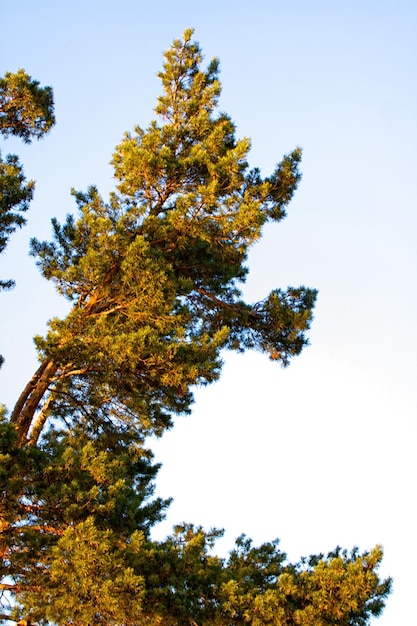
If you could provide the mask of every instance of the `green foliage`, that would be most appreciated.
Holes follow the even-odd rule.
[[[26,610],[30,613],[32,618],[44,623],[53,623],[81,625],[104,624],[136,624],[142,621],[144,586],[143,577],[134,573],[133,568],[126,566],[130,555],[135,553],[140,543],[137,537],[134,547],[121,543],[119,538],[109,530],[101,531],[96,528],[92,519],[88,518],[85,522],[69,527],[51,550],[44,561],[40,586],[22,594],[22,599]]]
[[[147,598],[160,616],[161,623],[172,625],[203,624],[220,626],[241,625],[263,626],[269,624],[276,626],[296,625],[305,626],[324,626],[328,624],[345,626],[367,624],[370,617],[379,615],[390,588],[390,581],[380,582],[376,572],[383,554],[379,546],[369,553],[359,554],[356,549],[350,554],[344,551],[310,557],[294,565],[288,563],[285,554],[278,549],[278,540],[255,547],[244,535],[238,539],[227,560],[212,556],[212,548],[219,531],[204,532],[191,526],[177,527],[175,534],[160,546],[165,552],[158,562],[158,548],[153,550],[153,559],[149,560],[150,572],[148,577],[146,568],[142,568],[149,591]],[[156,589],[158,604],[153,604]],[[151,586],[152,575],[156,582]]]
[[[378,546],[369,553],[360,554],[355,548],[351,553],[338,549],[326,556],[314,555],[294,565],[284,563],[285,555],[276,550],[276,541],[254,549],[249,539],[241,538],[237,543],[237,551],[231,553],[230,566],[234,575],[222,587],[223,602],[227,613],[233,620],[232,624],[251,624],[255,626],[270,624],[276,626],[291,624],[303,626],[325,626],[332,623],[342,626],[368,624],[370,617],[379,615],[384,605],[383,601],[390,591],[390,580],[380,582],[376,571],[382,558],[382,549]]]
[[[19,69],[16,73],[8,72],[0,80],[0,132],[4,137],[13,136],[19,137],[26,143],[30,143],[33,138],[39,139],[47,133],[55,123],[54,110],[53,92],[51,87],[39,87],[40,83],[29,76],[23,69]]]
[[[298,148],[283,158],[268,178],[248,166],[249,139],[235,139],[235,126],[228,116],[217,111],[220,88],[217,59],[203,71],[201,50],[189,31],[167,51],[161,77],[163,90],[156,107],[157,118],[145,131],[139,127],[119,144],[113,158],[117,188],[106,203],[95,188],[73,194],[80,210],[77,218],[69,215],[63,226],[53,219],[53,241],[31,243],[41,271],[74,306],[65,319],[52,319],[46,337],[36,337],[40,365],[20,396],[9,418],[3,410],[0,421],[0,599],[6,607],[9,595],[15,607],[0,620],[25,617],[40,624],[153,626],[312,625],[366,626],[371,616],[380,614],[391,581],[380,581],[377,572],[382,553],[379,548],[364,554],[337,551],[289,564],[275,541],[256,547],[242,535],[226,560],[213,555],[215,541],[223,532],[183,524],[163,541],[152,541],[151,529],[162,518],[169,502],[153,496],[157,465],[146,445],[148,435],[161,435],[172,423],[173,415],[190,411],[193,385],[210,383],[220,376],[222,349],[258,349],[285,366],[305,347],[317,291],[303,287],[274,290],[258,303],[245,303],[240,290],[248,271],[246,264],[248,252],[268,221],[281,221],[298,183],[301,152]],[[16,161],[14,194],[9,208],[25,202],[23,174]]]
[[[7,155],[5,162],[0,158],[0,253],[5,250],[10,235],[19,227],[25,224],[25,219],[22,214],[28,209],[29,203],[33,196],[34,182],[30,181],[26,184],[26,180],[22,168],[16,155]],[[13,286],[13,281],[10,280],[6,281],[0,281],[0,288],[6,289]]]
[[[56,620],[68,615],[81,624],[98,622],[104,614],[102,623],[116,623],[115,614],[120,621],[123,606],[128,604],[133,612],[141,604],[142,576],[131,569],[132,555],[149,535],[151,527],[161,519],[169,502],[152,496],[154,490],[153,481],[159,466],[152,463],[152,455],[133,432],[112,429],[110,424],[99,434],[90,432],[87,424],[71,430],[50,430],[38,446],[18,447],[15,428],[3,418],[0,424],[0,533],[1,580],[14,581],[7,583],[5,589],[15,593],[18,603],[40,620]],[[56,593],[61,587],[66,592]],[[101,603],[96,599],[101,595]]]
[[[22,69],[15,73],[7,72],[0,80],[0,134],[5,137],[12,136],[20,137],[25,143],[31,143],[32,137],[39,139],[47,133],[55,123],[53,99],[53,93],[51,87],[39,87],[39,82],[34,80]],[[27,210],[33,195],[34,181],[27,182],[17,155],[9,155],[3,160],[0,152],[0,253],[4,251],[10,236],[17,228],[23,226],[26,221],[23,215]],[[13,280],[0,281],[0,289],[9,289],[15,284]]]

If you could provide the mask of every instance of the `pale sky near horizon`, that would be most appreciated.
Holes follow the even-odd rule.
[[[250,274],[243,291],[250,302],[261,299],[276,287],[304,284],[320,290],[308,348],[284,370],[258,353],[226,354],[222,380],[197,392],[193,416],[178,418],[174,427],[154,448],[163,467],[157,480],[158,494],[176,498],[159,533],[182,521],[227,529],[218,549],[227,549],[242,531],[259,543],[277,537],[291,559],[341,546],[367,549],[380,542],[386,551],[381,572],[394,577],[394,590],[378,626],[410,625],[416,560],[417,396],[416,390],[417,314],[417,210],[417,5],[411,1],[328,0],[285,2],[280,0],[191,2],[182,0],[172,3],[126,0],[74,0],[64,3],[49,0],[0,2],[0,74],[22,68],[55,91],[57,125],[45,140],[27,147],[14,140],[0,143],[2,154],[19,153],[28,177],[37,180],[27,226],[13,237],[7,252],[0,259],[0,277],[17,279],[14,291],[0,294],[0,351],[7,359],[0,373],[0,400],[10,408],[37,364],[31,337],[44,331],[47,318],[64,313],[68,305],[55,296],[52,286],[42,279],[27,252],[30,237],[49,238],[51,217],[62,219],[76,207],[68,192],[95,184],[105,197],[113,187],[110,159],[115,146],[134,125],[148,126],[160,88],[157,73],[162,65],[162,52],[188,27],[193,27],[207,60],[219,56],[223,89],[220,106],[237,124],[237,135],[252,137],[250,164],[268,175],[282,155],[300,144],[303,148],[302,181],[283,223],[268,227],[249,257]]]

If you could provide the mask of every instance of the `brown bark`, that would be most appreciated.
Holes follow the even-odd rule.
[[[36,626],[29,620],[31,619],[23,619],[18,621],[14,618],[9,615],[5,614],[0,614],[0,620],[6,620],[11,621],[16,623],[16,626]],[[15,587],[13,587],[13,590],[15,590]],[[0,589],[2,589],[1,585]]]
[[[53,397],[51,392],[43,404],[43,405],[41,410],[37,416],[35,421],[31,429],[29,439],[29,445],[35,445],[42,431],[44,425],[48,417],[48,413],[47,410],[51,402]]]
[[[25,388],[19,398],[11,415],[11,422],[15,425],[18,435],[18,440],[21,445],[25,442],[36,411],[41,401],[49,387],[58,368],[55,362],[50,357],[43,362]]]

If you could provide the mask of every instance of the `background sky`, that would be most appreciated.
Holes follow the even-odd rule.
[[[28,252],[29,237],[50,238],[50,219],[76,210],[68,191],[96,184],[104,196],[113,188],[110,156],[126,130],[149,124],[160,88],[157,73],[162,65],[162,52],[188,27],[193,27],[207,59],[221,57],[222,107],[237,124],[237,135],[252,138],[250,162],[268,176],[281,156],[299,144],[304,148],[303,179],[283,223],[269,226],[249,257],[250,274],[243,291],[250,302],[264,298],[274,287],[306,285],[320,289],[309,347],[284,370],[258,353],[226,354],[222,380],[197,392],[193,416],[181,418],[154,448],[163,466],[158,479],[158,494],[175,498],[166,522],[154,534],[163,537],[175,523],[185,521],[227,529],[218,551],[225,552],[242,531],[259,543],[277,537],[290,558],[333,549],[337,545],[368,549],[381,542],[386,550],[381,573],[394,576],[394,590],[379,626],[411,625],[415,587],[417,508],[415,503],[417,422],[416,381],[417,324],[416,256],[417,142],[417,6],[415,2],[374,0],[222,1],[73,0],[64,3],[53,0],[0,1],[0,74],[22,67],[41,83],[54,86],[57,125],[46,139],[27,147],[14,140],[2,141],[1,151],[19,153],[28,177],[36,180],[36,191],[25,228],[15,235],[0,262],[0,277],[17,279],[14,291],[0,294],[0,351],[7,359],[0,373],[1,399],[10,408],[37,365],[31,337],[44,332],[47,319],[64,314],[68,306],[40,276]]]

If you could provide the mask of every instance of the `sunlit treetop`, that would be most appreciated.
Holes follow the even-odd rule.
[[[19,69],[16,73],[8,72],[0,79],[0,133],[5,137],[16,136],[20,138],[26,143],[30,143],[33,138],[39,139],[49,132],[55,122],[53,92],[51,86],[41,87],[39,81],[32,79],[23,69]]]
[[[117,146],[113,159],[117,189],[106,203],[93,186],[86,193],[74,192],[80,217],[69,216],[63,226],[53,219],[54,241],[49,242],[32,241],[32,250],[44,276],[54,282],[58,290],[75,304],[65,320],[52,320],[48,336],[36,340],[42,364],[31,385],[22,395],[11,418],[26,438],[41,400],[49,397],[37,421],[36,433],[40,432],[49,414],[68,419],[84,411],[93,419],[110,414],[115,418],[138,420],[143,432],[161,433],[171,422],[171,413],[188,411],[192,400],[191,385],[208,383],[218,378],[221,366],[220,350],[256,348],[285,365],[304,348],[317,291],[301,287],[275,290],[261,302],[245,303],[239,287],[249,271],[245,264],[250,246],[259,239],[266,221],[280,221],[300,179],[299,166],[301,151],[297,148],[282,159],[269,177],[262,178],[259,169],[248,169],[249,140],[235,138],[235,127],[228,115],[217,111],[220,86],[216,59],[204,71],[200,46],[191,39],[193,31],[186,31],[183,39],[177,40],[165,55],[165,65],[160,75],[163,90],[156,107],[157,119],[145,130],[138,127]]]

